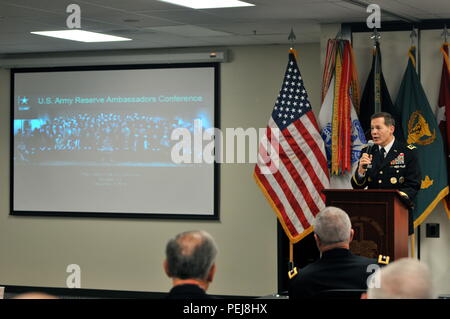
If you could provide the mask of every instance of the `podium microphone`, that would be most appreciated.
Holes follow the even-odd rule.
[[[367,144],[367,146],[366,153],[370,155],[372,151],[372,149],[374,145],[374,144],[373,140],[369,140]],[[364,167],[362,168],[367,169],[368,167],[368,165],[366,164],[362,166]]]

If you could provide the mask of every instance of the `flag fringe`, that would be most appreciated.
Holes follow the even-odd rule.
[[[297,51],[296,49],[291,49],[293,48],[289,49],[289,53],[295,54],[294,55],[296,59],[297,60],[298,60],[298,56]]]
[[[331,160],[331,175],[339,175],[340,171],[340,156],[341,152],[339,142],[339,103],[341,99],[340,95],[341,93],[340,87],[341,85],[342,68],[341,61],[341,57],[338,52],[336,55],[335,74],[335,81],[333,107],[331,124],[332,122],[331,147],[332,151]]]
[[[282,217],[282,216],[275,204],[272,200],[270,196],[267,192],[265,188],[262,184],[255,172],[254,171],[253,176],[257,184],[262,191],[267,200],[275,212],[280,223],[285,233],[293,244],[298,242],[308,235],[313,231],[313,226],[311,226],[303,231],[302,233],[294,237],[290,232]]]
[[[435,198],[414,222],[414,226],[413,227],[415,228],[421,224],[428,216],[434,209],[439,202],[440,201],[444,199],[449,193],[449,188],[447,185],[445,188],[441,190],[437,196]],[[450,214],[449,217],[450,219]]]
[[[327,49],[325,61],[324,71],[322,79],[322,98],[321,103],[322,105],[324,101],[332,80],[334,73],[336,57],[336,52],[337,40],[333,40],[329,39],[327,45]]]

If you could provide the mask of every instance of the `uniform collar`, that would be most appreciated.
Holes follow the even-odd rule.
[[[392,147],[395,141],[395,137],[393,137],[393,140],[388,144],[384,147],[385,151],[387,152],[385,154],[387,155]],[[383,148],[381,145],[377,145],[379,146],[379,150],[380,152],[381,148]]]
[[[342,257],[346,257],[352,255],[351,251],[349,249],[343,248],[333,248],[335,249],[328,250],[322,253],[322,257],[320,258],[324,259]]]
[[[196,290],[200,291],[205,292],[205,290],[196,284],[190,283],[183,283],[185,284],[176,285],[171,288],[177,290],[182,290],[189,289]]]

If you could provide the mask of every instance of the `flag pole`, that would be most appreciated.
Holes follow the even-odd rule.
[[[448,37],[450,34],[448,30],[447,25],[445,25],[444,28],[443,33],[440,35],[443,37],[444,41],[444,43],[448,43]]]
[[[292,240],[290,240],[289,243],[289,256],[288,271],[288,275],[289,279],[290,279],[294,278],[297,274],[298,273],[297,269],[294,265],[294,261],[293,248],[294,244]]]
[[[415,233],[411,234],[410,238],[411,252],[411,258],[415,259],[415,234],[413,234]]]
[[[416,48],[416,44],[417,34],[415,30],[414,25],[410,34],[411,45],[411,49]],[[413,63],[415,69],[417,70],[417,63]],[[414,50],[414,59],[416,58],[416,54]]]
[[[372,39],[374,43],[374,47],[376,47],[376,43],[379,42],[380,38],[381,38],[381,34],[378,31],[376,27],[375,29],[374,27],[373,32],[370,38]]]
[[[292,269],[294,265],[294,262],[293,257],[294,259],[293,252],[293,246],[294,244],[291,240],[289,243],[289,261],[290,265],[289,270],[293,270]]]
[[[289,259],[288,272],[288,276],[291,278],[296,275],[296,269],[294,265],[294,255],[293,248],[294,244],[291,239],[290,241],[289,239]],[[290,50],[290,52],[293,52],[295,56],[296,54],[294,47],[294,42],[296,39],[296,37],[292,26],[289,34],[288,39],[291,43]]]
[[[288,39],[289,40],[291,41],[291,48],[289,49],[293,50],[294,48],[294,42],[296,39],[295,32],[294,34],[293,27],[291,27],[291,30],[289,34]]]
[[[410,34],[411,48],[415,48],[416,46],[417,34],[415,30],[414,25]]]
[[[290,239],[289,242],[289,260],[288,273],[290,273],[294,268],[294,262],[293,247],[293,243]],[[294,55],[295,54],[294,47],[294,42],[296,39],[296,37],[292,26],[290,32],[288,36],[288,40],[291,42],[290,51],[294,51]]]
[[[410,32],[411,47],[415,46],[415,44],[417,37],[417,33],[414,26],[413,27],[411,33]]]

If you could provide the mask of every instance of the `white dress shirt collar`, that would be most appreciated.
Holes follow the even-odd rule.
[[[393,145],[395,141],[395,137],[394,137],[391,142],[384,147],[385,151],[386,151],[385,154],[385,158],[386,156],[389,152]],[[378,145],[379,146],[379,150],[381,150],[382,146]]]

